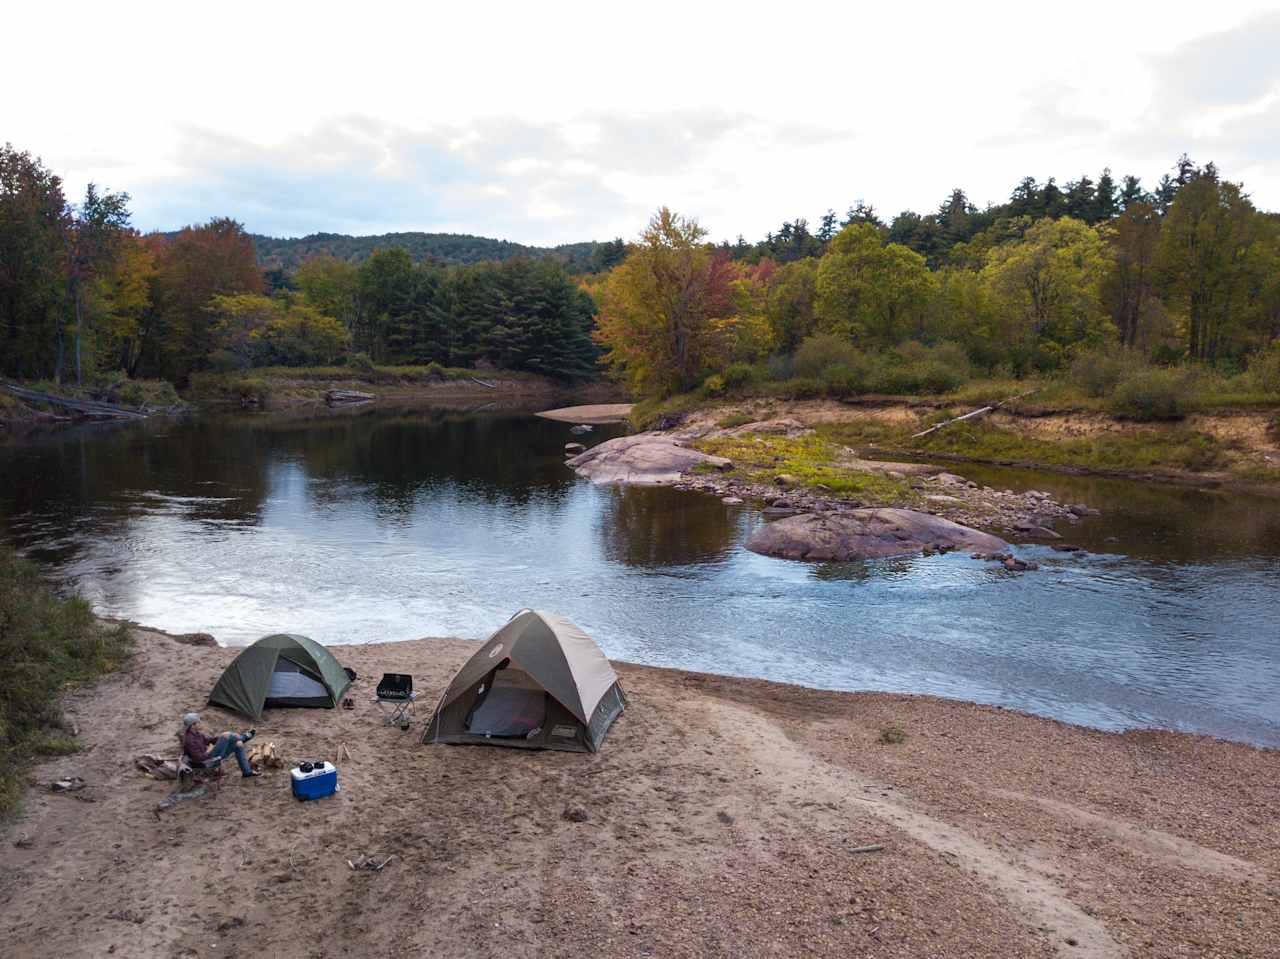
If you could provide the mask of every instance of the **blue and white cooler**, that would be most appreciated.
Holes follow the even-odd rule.
[[[314,800],[332,795],[339,790],[336,767],[328,762],[305,763],[291,770],[291,786],[293,796],[300,800]]]

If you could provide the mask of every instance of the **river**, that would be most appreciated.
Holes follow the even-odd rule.
[[[519,412],[369,408],[332,414],[215,416],[75,429],[0,446],[0,533],[105,613],[176,632],[209,632],[235,646],[275,631],[301,632],[329,645],[452,635],[481,639],[523,606],[556,610],[585,627],[612,658],[837,689],[919,692],[991,703],[1107,729],[1154,725],[1280,747],[1280,500],[987,467],[951,467],[958,473],[998,488],[1039,489],[1104,510],[1065,534],[1087,551],[1070,555],[1031,545],[1018,550],[1042,569],[1021,575],[956,554],[856,564],[805,564],[756,556],[742,545],[761,518],[756,510],[670,489],[599,487],[578,479],[563,465],[562,445],[573,438],[597,443],[620,428],[572,437],[566,425]]]

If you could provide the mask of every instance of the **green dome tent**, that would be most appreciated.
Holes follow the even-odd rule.
[[[208,704],[222,706],[256,720],[261,718],[263,709],[269,707],[315,707],[334,708],[352,681],[349,675],[326,648],[305,636],[286,634],[276,634],[261,639],[245,649],[226,669],[209,695]]]

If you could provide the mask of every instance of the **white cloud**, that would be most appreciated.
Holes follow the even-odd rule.
[[[634,234],[663,202],[700,218],[716,237],[756,236],[786,220],[867,199],[883,212],[931,209],[956,185],[978,202],[1002,200],[1020,177],[1095,175],[1105,165],[1153,180],[1185,149],[1245,183],[1261,206],[1280,208],[1279,15],[1263,0],[1118,4],[1084,0],[1070,10],[1023,4],[802,5],[739,3],[658,3],[622,8],[583,3],[490,3],[481,8],[321,3],[301,7],[231,2],[216,10],[138,2],[104,20],[97,4],[29,4],[5,14],[12,36],[32,38],[71,23],[85,28],[60,32],[56,68],[42,43],[19,43],[7,49],[0,134],[43,156],[75,192],[89,179],[132,193],[138,225],[157,229],[227,213],[266,233],[454,229],[541,243]]]

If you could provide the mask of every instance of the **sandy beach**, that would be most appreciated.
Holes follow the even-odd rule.
[[[287,769],[245,781],[232,769],[219,795],[154,811],[173,786],[144,777],[131,762],[139,754],[174,755],[179,716],[203,700],[235,650],[194,646],[141,628],[131,668],[69,698],[68,707],[87,749],[36,768],[34,781],[79,774],[89,785],[79,794],[53,794],[33,784],[19,819],[4,826],[0,858],[0,939],[4,956],[531,956],[1280,956],[1280,753],[1173,732],[1105,733],[991,707],[926,697],[825,692],[767,682],[616,664],[631,703],[596,755],[420,745],[420,735],[434,698],[476,644],[444,639],[336,648],[339,661],[358,670],[354,710],[270,710],[257,728],[290,761],[333,757],[344,742],[355,758],[340,763],[340,794],[305,805],[290,798]],[[410,732],[382,725],[371,691],[382,671],[411,672],[422,698]],[[202,708],[207,727],[244,729],[245,719]],[[380,873],[347,868],[361,856],[393,857]]]

